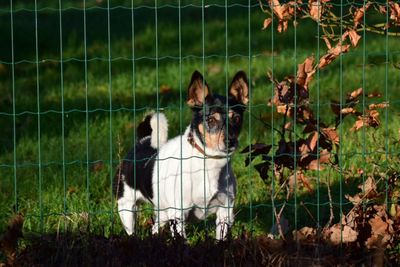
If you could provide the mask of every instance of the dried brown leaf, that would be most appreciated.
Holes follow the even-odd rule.
[[[352,204],[356,206],[361,204],[362,203],[362,199],[359,194],[354,195],[353,197],[347,194],[346,193],[345,198],[348,199],[351,203],[352,201]]]
[[[368,221],[371,227],[371,235],[366,241],[366,247],[370,249],[370,248],[379,247],[385,247],[392,238],[392,234],[390,230],[391,229],[391,225],[390,224],[391,220],[384,221],[381,217],[375,215],[375,216]]]
[[[263,23],[263,27],[262,30],[264,30],[268,28],[268,27],[272,22],[272,18],[269,18],[265,19]]]
[[[372,234],[381,235],[387,232],[389,224],[387,222],[383,221],[381,217],[377,216],[373,216],[375,217],[371,219],[367,222],[370,224],[371,228]]]
[[[309,13],[312,19],[316,20],[314,21],[319,21],[321,17],[321,15],[323,11],[322,5],[321,1],[315,0],[309,0],[309,4],[308,5],[309,9]]]
[[[371,110],[379,108],[384,108],[389,107],[389,103],[385,102],[377,104],[371,104],[369,105],[369,109]]]
[[[286,107],[287,109],[286,105],[280,105],[278,106],[277,107],[277,112],[281,114],[285,114],[286,112]]]
[[[313,78],[314,75],[316,70],[315,71],[314,64],[314,56],[309,56],[311,57],[306,58],[304,62],[298,65],[297,78],[297,83],[307,89],[309,84]]]
[[[332,55],[332,57],[338,57],[340,54],[345,53],[349,51],[350,45],[345,44],[341,43],[339,43],[334,47],[329,50],[328,49],[328,53]]]
[[[365,125],[364,120],[362,117],[363,116],[359,116],[358,118],[351,129],[351,131],[358,131],[360,129]]]
[[[340,55],[340,54],[349,52],[350,46],[350,45],[340,42],[334,47],[329,49],[327,53],[320,58],[319,62],[318,67],[322,69],[328,65]]]
[[[288,21],[286,20],[280,20],[278,23],[278,29],[277,29],[279,33],[285,32],[287,30],[288,26]]]
[[[361,36],[354,30],[350,30],[349,33],[349,38],[351,43],[353,47],[356,47],[358,43],[361,38]]]
[[[341,109],[340,113],[344,115],[349,114],[355,113],[356,110],[354,108],[350,107],[346,108]]]
[[[293,232],[293,236],[295,240],[300,241],[312,241],[315,239],[317,232],[315,228],[308,227],[304,227],[296,231],[295,229]]]
[[[308,156],[309,153],[314,151],[315,148],[317,144],[318,138],[318,133],[319,132],[315,131],[311,133],[310,133],[308,137],[302,145],[300,145],[299,150],[299,151],[301,154],[301,160]]]
[[[281,20],[283,20],[284,17],[285,7],[280,4],[279,0],[269,0],[269,3],[273,10],[276,16]]]
[[[371,177],[368,177],[364,182],[364,183],[359,185],[358,188],[362,190],[367,193],[373,190],[377,191],[376,190],[377,188],[375,180]]]
[[[335,128],[331,127],[329,128],[324,128],[320,129],[321,132],[325,137],[327,139],[332,143],[335,144],[339,144],[340,140],[339,136]]]
[[[359,88],[355,90],[348,95],[348,100],[351,101],[355,100],[356,99],[361,95],[362,95],[363,91],[363,88]]]
[[[320,151],[320,157],[311,161],[310,162],[307,167],[308,170],[323,170],[324,168],[322,164],[330,162],[331,154],[327,149],[323,149],[325,150]]]
[[[355,29],[358,25],[363,19],[365,12],[367,11],[371,4],[371,2],[369,2],[362,7],[356,9],[353,15],[355,16],[353,18],[354,22],[354,27]]]
[[[395,24],[400,24],[400,7],[399,3],[397,3],[391,2],[390,4],[391,12],[390,19],[393,20]]]
[[[331,233],[330,236],[329,240],[332,244],[337,245],[338,245],[342,243],[349,243],[354,242],[356,241],[358,236],[358,232],[354,230],[350,227],[346,225],[343,225],[343,229],[341,229],[341,225],[340,224],[336,224],[329,228],[329,229]]]
[[[284,125],[284,127],[287,131],[288,130],[292,128],[293,127],[293,123],[294,122],[290,121],[288,122]]]
[[[301,172],[299,173],[298,174],[298,178],[302,181],[303,185],[307,188],[308,192],[311,193],[313,192],[313,190],[306,176]]]

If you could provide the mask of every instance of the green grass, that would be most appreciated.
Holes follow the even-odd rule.
[[[88,3],[87,20],[86,51],[84,45],[83,11],[79,9],[67,9],[62,12],[63,26],[63,63],[60,62],[59,16],[56,6],[53,1],[38,7],[45,8],[38,13],[38,65],[36,65],[35,34],[35,12],[21,10],[13,14],[14,38],[14,65],[10,64],[12,60],[9,5],[1,5],[0,82],[0,232],[4,230],[8,220],[15,211],[25,214],[24,230],[33,232],[80,231],[109,234],[124,234],[116,210],[115,200],[111,193],[112,178],[118,163],[134,142],[134,128],[146,111],[162,108],[170,121],[170,137],[180,134],[190,121],[190,111],[185,105],[186,88],[192,72],[197,69],[204,73],[213,91],[224,94],[229,79],[241,68],[249,73],[252,93],[251,106],[247,113],[241,140],[241,149],[250,143],[259,142],[271,143],[272,135],[277,145],[277,134],[253,117],[261,117],[270,124],[273,118],[275,124],[281,122],[266,104],[272,94],[273,88],[266,74],[270,69],[280,79],[295,72],[295,67],[311,54],[322,55],[326,46],[321,39],[319,52],[316,25],[302,20],[294,35],[293,27],[285,34],[261,29],[264,16],[256,5],[251,10],[249,42],[248,8],[240,5],[228,7],[228,26],[225,30],[225,8],[212,5],[205,9],[204,37],[203,41],[201,8],[187,6],[181,10],[181,51],[179,47],[178,9],[168,6],[158,9],[157,48],[156,43],[154,9],[142,7],[134,9],[134,41],[132,37],[130,1],[121,2],[122,7],[110,10],[110,44],[108,44],[107,11],[103,4]],[[291,228],[307,225],[315,226],[317,219],[322,226],[330,219],[326,183],[329,179],[337,215],[341,201],[345,209],[350,207],[344,198],[345,194],[355,192],[360,177],[356,176],[356,169],[362,168],[372,172],[375,167],[385,172],[389,167],[396,169],[398,165],[399,96],[400,74],[393,64],[398,64],[400,57],[397,40],[389,37],[387,45],[383,36],[366,35],[365,42],[344,56],[319,73],[314,80],[310,89],[313,109],[326,123],[333,123],[334,118],[329,105],[331,99],[337,100],[356,88],[364,87],[367,92],[380,92],[384,96],[378,101],[390,100],[387,118],[384,109],[381,114],[382,126],[378,129],[368,129],[356,133],[348,131],[355,119],[348,118],[341,131],[342,167],[354,171],[355,186],[348,185],[340,173],[329,169],[308,174],[316,190],[312,193],[299,189],[288,205],[285,214]],[[266,184],[260,179],[254,168],[244,166],[245,155],[237,153],[233,160],[233,166],[238,179],[238,190],[234,233],[238,234],[243,228],[260,233],[268,233],[273,223],[271,197],[271,180]],[[204,223],[191,226],[193,240],[204,238]],[[15,8],[34,8],[33,3],[25,4],[15,2]],[[170,92],[157,94],[162,86],[171,88]],[[312,218],[299,204],[301,200],[310,211]],[[281,197],[276,200],[276,204],[284,203]],[[67,2],[63,8],[71,7],[73,3]],[[389,61],[386,69],[386,51]],[[366,105],[375,100],[366,99]],[[158,52],[159,61],[154,60]]]

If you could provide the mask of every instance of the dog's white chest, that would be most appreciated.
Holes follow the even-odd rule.
[[[202,155],[189,144],[185,138],[178,137],[171,140],[161,148],[156,162],[154,167],[153,178],[153,187],[155,190],[155,198],[153,202],[161,208],[182,208],[189,209],[194,206],[203,208],[207,206],[212,198],[220,191],[221,184],[225,183],[220,181],[226,177],[222,173],[228,163],[228,159],[220,159],[206,158]]]

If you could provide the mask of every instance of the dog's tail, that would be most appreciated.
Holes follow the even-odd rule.
[[[168,121],[163,113],[151,113],[146,115],[143,121],[139,125],[137,129],[137,134],[138,140],[142,140],[143,138],[150,137],[150,143],[151,147],[157,149],[166,143],[168,138]]]

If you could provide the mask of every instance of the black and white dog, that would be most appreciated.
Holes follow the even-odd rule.
[[[188,217],[190,210],[198,219],[203,219],[211,213],[216,213],[216,238],[220,240],[225,238],[228,230],[234,221],[233,207],[236,191],[236,180],[231,168],[230,161],[231,155],[238,146],[238,138],[242,125],[242,119],[244,111],[249,100],[249,89],[246,74],[242,71],[238,72],[234,77],[230,85],[228,97],[210,93],[210,89],[199,72],[195,71],[192,76],[188,91],[187,104],[191,107],[193,114],[192,120],[183,135],[179,136],[167,141],[168,125],[166,117],[161,113],[154,113],[146,116],[144,120],[138,127],[137,132],[138,140],[135,146],[129,153],[118,169],[115,177],[118,200],[118,207],[120,218],[127,233],[131,235],[134,231],[137,206],[138,201],[147,201],[153,203],[156,217],[153,227],[153,233],[157,233],[168,221],[180,235],[185,236],[184,222]]]

